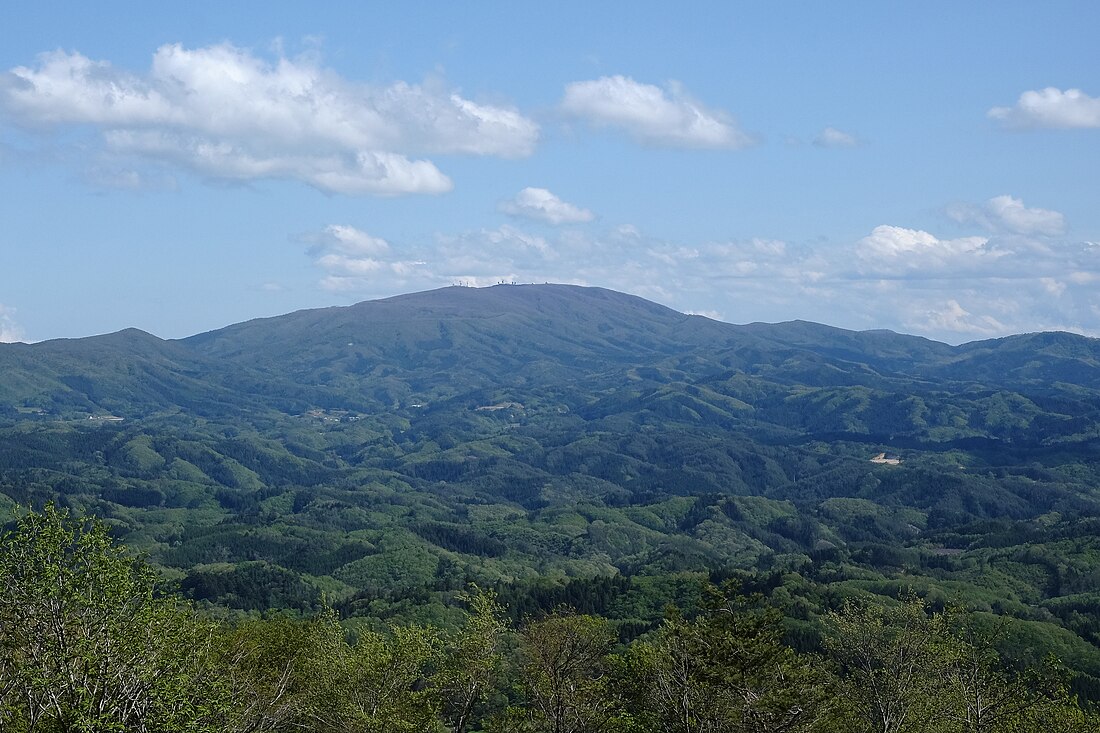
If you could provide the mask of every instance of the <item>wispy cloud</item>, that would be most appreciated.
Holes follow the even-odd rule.
[[[539,235],[515,225],[438,234],[429,240],[398,246],[351,227],[330,227],[311,236],[311,256],[322,276],[321,287],[356,297],[374,297],[459,283],[486,285],[502,282],[563,282],[604,286],[653,299],[681,310],[717,314],[734,322],[803,318],[853,328],[889,328],[953,342],[1029,331],[1058,329],[1100,335],[1100,245],[1052,239],[1050,234],[1066,224],[1057,212],[1026,207],[1014,197],[997,196],[975,208],[982,218],[962,218],[962,223],[977,230],[955,238],[914,227],[882,224],[850,242],[809,241],[797,242],[761,237],[699,242],[675,241],[652,237],[631,224],[553,229]]]
[[[399,287],[417,279],[424,271],[425,262],[401,257],[393,252],[389,242],[349,225],[329,225],[320,231],[307,234],[301,238],[311,245],[308,251],[314,263],[325,274],[320,283],[323,289],[334,291],[353,291],[362,289],[380,279]]]
[[[24,332],[14,319],[14,309],[5,305],[0,302],[0,343],[10,343],[19,342],[24,339]]]
[[[727,113],[710,109],[691,97],[679,83],[671,82],[665,88],[638,82],[628,76],[616,75],[593,80],[572,82],[566,86],[561,108],[567,114],[586,121],[595,126],[620,129],[641,143],[655,146],[683,148],[738,149],[750,146],[755,142],[754,138],[741,130],[734,119]]]
[[[953,204],[947,207],[947,216],[962,224],[975,224],[989,231],[996,232],[1006,232],[1025,235],[1058,236],[1065,232],[1065,220],[1062,213],[1046,209],[1025,206],[1022,200],[1008,195],[1000,195],[990,199],[980,206],[962,203]]]
[[[818,147],[825,148],[853,148],[859,146],[860,140],[855,135],[838,129],[834,127],[825,127],[813,140],[813,144]]]
[[[934,303],[931,308],[914,314],[905,321],[910,328],[919,332],[952,333],[975,337],[1003,335],[1009,331],[1008,327],[990,315],[976,315],[969,312],[954,298],[948,298],[944,303]]]
[[[313,57],[264,59],[229,44],[190,49],[174,43],[157,49],[148,72],[136,73],[74,53],[58,51],[40,55],[36,65],[16,67],[0,75],[0,107],[12,121],[36,130],[44,126],[90,126],[101,133],[108,151],[187,168],[209,177],[236,180],[275,178],[299,180],[327,192],[353,194],[441,193],[453,185],[431,160],[409,158],[417,155],[454,154],[520,157],[532,154],[540,134],[537,124],[510,107],[477,103],[436,82],[413,84],[402,81],[379,87],[349,80],[318,64]]]
[[[107,166],[90,166],[82,172],[81,177],[84,182],[93,188],[129,191],[172,191],[178,188],[178,181],[172,175],[155,175],[129,168],[122,168]]]
[[[1013,128],[1100,128],[1100,98],[1091,97],[1079,89],[1062,90],[1054,87],[1048,87],[1041,90],[1032,90],[1023,92],[1012,107],[994,107],[987,112],[988,116]]]
[[[595,217],[593,212],[562,200],[545,188],[528,187],[523,189],[512,199],[501,202],[498,207],[499,210],[509,215],[548,222],[555,225],[571,223],[580,223],[592,221]]]
[[[485,285],[517,280],[532,281],[536,277],[560,281],[568,267],[563,267],[554,248],[565,246],[560,241],[553,244],[545,238],[511,225],[452,234],[439,234],[431,240],[399,246],[350,226],[334,225],[301,237],[309,246],[307,253],[322,274],[319,284],[323,289],[367,296],[391,295],[416,289],[424,289],[459,283]]]

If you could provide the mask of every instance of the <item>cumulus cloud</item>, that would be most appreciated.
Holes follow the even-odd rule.
[[[392,279],[396,285],[415,275],[427,263],[411,258],[405,258],[394,255],[389,242],[349,225],[329,225],[322,230],[305,235],[302,240],[310,244],[309,253],[315,265],[326,274],[320,283],[324,289],[339,291],[354,290],[379,279]]]
[[[585,120],[595,126],[621,129],[642,143],[657,146],[681,148],[738,149],[754,144],[754,139],[740,129],[735,121],[726,113],[709,109],[689,96],[679,83],[670,83],[663,89],[657,86],[638,82],[629,77],[618,75],[567,84],[561,107],[566,114]]]
[[[172,43],[156,50],[149,71],[138,74],[64,50],[42,54],[34,66],[18,66],[0,75],[0,106],[12,120],[31,128],[46,126],[90,126],[103,134],[109,150],[182,166],[212,177],[230,179],[285,178],[303,181],[324,191],[352,194],[437,193],[451,189],[451,182],[431,161],[408,156],[440,154],[490,155],[512,158],[531,155],[538,140],[538,125],[512,108],[475,102],[436,83],[412,84],[400,80],[388,86],[374,86],[347,80],[308,57],[270,61],[228,44],[191,49]]]
[[[870,235],[859,240],[856,247],[856,255],[860,262],[861,271],[888,274],[899,274],[907,271],[934,270],[973,264],[974,260],[995,258],[1002,254],[988,247],[989,239],[985,237],[966,237],[954,239],[941,239],[926,231],[887,225],[876,226]]]
[[[591,256],[592,240],[582,235],[569,237],[567,229],[555,241],[506,223],[498,228],[472,230],[455,234],[438,233],[435,237],[399,247],[353,227],[344,225],[331,226],[303,237],[314,265],[322,272],[320,286],[326,290],[364,296],[382,296],[455,284],[490,285],[502,282],[581,282],[576,263],[581,260],[598,261],[603,255]],[[570,258],[562,258],[558,249],[568,251]]]
[[[1064,216],[1059,212],[1047,209],[1026,207],[1022,200],[1008,195],[1000,195],[990,199],[980,206],[965,204],[955,204],[948,207],[947,214],[956,221],[963,224],[975,224],[993,232],[1010,233],[1025,235],[1058,236],[1066,230]]]
[[[1040,90],[1032,90],[1022,93],[1013,107],[994,107],[987,112],[989,117],[1015,128],[1100,128],[1100,98],[1091,97],[1079,89],[1070,89],[1063,91],[1053,86]]]
[[[555,225],[571,223],[580,223],[592,221],[595,217],[594,212],[563,201],[548,190],[543,188],[528,187],[521,190],[514,198],[500,203],[499,210],[510,215],[544,221]]]
[[[702,242],[658,239],[631,225],[550,229],[540,235],[510,224],[495,228],[443,234],[400,247],[349,226],[328,227],[310,237],[310,254],[321,275],[321,287],[356,298],[378,297],[460,283],[474,285],[556,282],[597,285],[636,294],[687,312],[702,313],[738,322],[808,319],[849,328],[887,328],[953,342],[1038,330],[1063,329],[1091,335],[1100,334],[1100,299],[1095,295],[1100,278],[1100,245],[1066,242],[1050,247],[1031,246],[1031,238],[1018,234],[948,238],[920,229],[885,225],[874,228],[867,236],[846,243],[815,240],[800,242],[761,237]]]
[[[914,330],[939,333],[948,332],[976,336],[996,336],[1008,333],[1009,329],[995,318],[988,315],[974,315],[961,306],[957,300],[951,298],[942,304],[938,304],[917,317],[907,322]]]
[[[1064,223],[1057,212],[1029,209],[1013,197],[999,196],[978,207],[968,207],[954,213],[956,220],[992,231],[992,235],[945,239],[923,230],[883,225],[853,244],[850,250],[841,249],[827,258],[823,281],[845,285],[836,297],[851,316],[868,322],[893,321],[889,327],[956,343],[961,337],[978,338],[1041,330],[1067,330],[1088,335],[1100,334],[1100,321],[1089,314],[1096,282],[1100,282],[1100,252],[1086,243],[1050,242],[1049,236],[1063,230]],[[844,264],[845,257],[855,262],[854,269]]]
[[[24,339],[24,332],[14,320],[14,309],[6,306],[0,302],[0,343],[10,343],[19,342]]]
[[[1064,330],[1100,336],[1100,320],[1092,309],[1100,301],[1095,294],[1100,280],[1100,248],[1083,243],[1062,242],[1046,247],[1041,240],[1015,233],[950,239],[919,229],[883,225],[848,245],[820,242],[766,244],[771,240],[753,240],[691,248],[691,257],[673,257],[673,248],[665,248],[665,278],[679,278],[677,286],[684,295],[709,293],[704,299],[686,300],[693,307],[716,307],[734,321],[806,318],[851,328],[887,328],[952,342],[1042,330]]]
[[[859,146],[859,140],[856,136],[833,127],[825,127],[813,140],[813,144],[818,147],[825,148],[853,148]]]
[[[1022,200],[1006,195],[1000,195],[989,200],[985,207],[995,227],[1022,235],[1037,235],[1056,236],[1062,234],[1065,229],[1064,215],[1059,212],[1046,209],[1025,207]]]
[[[318,250],[324,250],[350,256],[375,256],[388,252],[390,248],[389,243],[384,239],[372,236],[367,233],[349,225],[329,225],[312,237]]]
[[[530,273],[538,269],[530,264],[552,256],[547,240],[507,225],[496,229],[470,232],[459,235],[439,235],[435,241],[398,249],[385,240],[348,225],[331,225],[302,238],[311,245],[308,251],[315,265],[323,273],[319,286],[327,291],[369,296],[391,295],[415,289],[425,289],[454,284],[486,285],[517,280],[520,272]]]

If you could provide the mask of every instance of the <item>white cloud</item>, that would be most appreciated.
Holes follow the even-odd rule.
[[[1070,89],[1063,91],[1053,86],[1040,90],[1032,90],[1022,93],[1013,107],[993,107],[987,113],[990,118],[998,120],[1011,127],[1022,128],[1100,128],[1100,98],[1091,97],[1078,89]]]
[[[494,229],[482,229],[453,234],[437,234],[434,240],[398,247],[349,226],[331,226],[303,237],[314,265],[323,273],[320,285],[325,290],[365,296],[381,296],[454,284],[488,285],[503,282],[578,282],[577,262],[599,260],[578,253],[593,243],[584,235],[571,235],[567,229],[554,241],[506,224]],[[349,246],[349,242],[371,241],[371,246]],[[568,250],[570,258],[561,257],[556,249]],[[614,260],[617,252],[607,256]]]
[[[1085,243],[1051,242],[1039,233],[1059,231],[1063,222],[1057,212],[1027,209],[1017,199],[996,197],[980,207],[968,207],[959,218],[968,223],[978,223],[994,232],[991,236],[944,239],[926,231],[881,225],[848,249],[817,250],[818,264],[801,264],[822,273],[822,292],[813,294],[807,286],[799,294],[808,302],[828,298],[827,312],[849,319],[848,327],[885,327],[954,342],[962,337],[979,338],[1054,329],[1090,334],[1100,333],[1100,323],[1088,311],[1096,283],[1100,281],[1100,254]]]
[[[1022,200],[1006,195],[990,198],[985,207],[995,221],[1003,228],[1015,233],[1025,235],[1037,234],[1052,236],[1063,234],[1065,227],[1064,217],[1060,212],[1039,208],[1029,208],[1024,206]]]
[[[24,339],[24,332],[14,320],[14,309],[6,306],[0,302],[0,343],[10,343],[19,342]]]
[[[308,57],[269,61],[227,44],[189,50],[175,43],[157,49],[148,73],[135,74],[77,54],[59,51],[40,55],[36,67],[19,66],[0,76],[0,107],[15,121],[34,129],[44,126],[89,126],[103,133],[109,150],[190,168],[208,176],[236,180],[279,178],[299,180],[325,191],[352,194],[440,193],[451,189],[451,181],[428,160],[411,160],[407,155],[460,154],[520,157],[532,154],[538,139],[538,125],[512,108],[476,103],[434,82],[418,85],[401,81],[382,87],[348,81]]]
[[[989,239],[985,237],[965,237],[951,240],[938,238],[929,232],[887,225],[875,227],[871,234],[858,241],[856,248],[856,256],[860,261],[861,271],[898,274],[905,271],[934,270],[971,264],[975,260],[996,258],[1002,254],[987,247]]]
[[[824,241],[795,242],[760,237],[713,242],[663,241],[625,223],[602,230],[592,227],[553,229],[541,236],[512,225],[447,234],[406,246],[373,243],[358,247],[347,243],[382,241],[352,228],[329,227],[311,237],[311,255],[321,275],[321,287],[351,298],[378,297],[454,284],[490,285],[502,282],[562,282],[603,286],[656,300],[682,311],[716,315],[735,323],[805,319],[851,328],[887,328],[952,342],[1038,330],[1060,329],[1089,334],[1100,333],[1095,292],[1100,281],[1100,246],[1059,242],[1057,247],[1031,247],[1029,238],[1017,234],[945,239],[925,230],[878,226],[868,236],[846,245]]]
[[[255,154],[245,144],[182,136],[159,131],[107,131],[105,138],[109,149],[119,153],[136,154],[156,160],[173,162],[213,178],[244,181],[259,179],[286,178],[300,180],[327,193],[395,195],[416,193],[435,194],[451,191],[453,183],[428,160],[412,161],[402,155],[390,152],[366,151],[320,155],[307,153],[291,154]]]
[[[1051,277],[1044,277],[1039,279],[1045,290],[1052,295],[1056,296],[1060,296],[1066,291],[1066,283]]]
[[[309,251],[315,265],[326,274],[320,285],[325,289],[339,291],[355,290],[381,279],[391,279],[396,283],[404,282],[421,270],[426,263],[420,260],[400,258],[393,255],[391,245],[385,240],[348,225],[329,225],[320,231],[303,236],[303,240],[312,244]]]
[[[833,127],[825,127],[813,140],[813,144],[818,147],[827,148],[853,148],[859,146],[859,139],[855,136]]]
[[[955,204],[948,207],[947,212],[952,219],[963,224],[975,224],[993,232],[1009,233],[1025,235],[1057,236],[1065,232],[1065,222],[1063,214],[1053,210],[1026,207],[1022,200],[1008,195],[1000,195],[990,199],[980,206],[965,204]]]
[[[742,131],[730,116],[720,111],[713,111],[691,98],[678,83],[671,83],[665,88],[638,82],[629,77],[617,75],[567,84],[561,106],[565,113],[586,120],[595,126],[620,128],[640,142],[651,145],[684,148],[736,149],[747,147],[755,142],[751,136]]]
[[[788,246],[786,242],[779,240],[760,238],[753,238],[747,243],[751,250],[759,255],[778,258],[786,258],[788,254]]]
[[[400,252],[390,242],[349,225],[330,225],[319,231],[301,236],[301,241],[311,245],[307,251],[315,266],[323,273],[318,283],[322,289],[332,292],[376,297],[438,287],[456,282],[449,269],[452,259],[438,249],[421,247],[403,248]]]
[[[592,221],[596,216],[591,211],[563,201],[547,189],[528,187],[521,190],[514,198],[500,203],[499,210],[510,215],[543,221],[553,224],[580,223]]]
[[[366,257],[353,257],[337,254],[325,254],[315,260],[315,264],[327,271],[348,276],[365,276],[383,269],[387,264],[377,259]]]
[[[329,225],[319,232],[306,238],[315,243],[317,251],[326,251],[353,256],[375,256],[389,251],[390,245],[386,240],[376,237],[349,225]]]
[[[642,236],[640,231],[634,224],[623,224],[614,228],[611,233],[615,238],[623,240],[638,240]]]
[[[947,332],[983,337],[1003,335],[1010,332],[1009,328],[992,316],[986,315],[974,315],[961,306],[958,301],[952,298],[941,305],[934,306],[919,317],[908,322],[909,326],[917,331],[942,333]]]

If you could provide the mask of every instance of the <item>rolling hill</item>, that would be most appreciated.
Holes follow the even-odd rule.
[[[59,501],[102,516],[195,599],[240,611],[315,608],[324,594],[349,617],[445,618],[447,597],[471,582],[496,586],[521,609],[556,598],[582,603],[598,579],[625,578],[617,596],[598,609],[636,630],[654,622],[678,577],[748,572],[788,616],[792,637],[812,646],[821,613],[855,594],[895,595],[903,588],[1013,620],[1012,649],[1023,664],[1029,649],[1053,648],[1077,670],[1080,689],[1100,697],[1100,340],[1061,333],[1031,334],[954,346],[890,332],[855,332],[804,322],[734,325],[688,315],[619,292],[561,285],[446,289],[241,323],[173,342],[134,330],[89,338],[0,347],[0,500],[14,506]]]

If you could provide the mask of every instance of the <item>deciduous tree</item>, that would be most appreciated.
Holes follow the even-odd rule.
[[[218,729],[228,701],[227,691],[215,668],[216,627],[170,599],[157,596],[155,572],[113,542],[105,523],[69,515],[49,505],[42,513],[29,513],[20,520],[15,530],[0,537],[0,728],[7,732],[30,731],[201,731]]]
[[[662,731],[670,733],[789,733],[813,730],[820,719],[831,680],[806,657],[800,657],[782,642],[782,621],[778,613],[761,605],[759,598],[743,596],[732,583],[720,589],[708,587],[704,613],[691,621],[672,614],[652,639],[636,643],[629,653],[636,674],[648,680],[642,688],[645,703]]]
[[[501,646],[503,638],[509,627],[504,618],[504,608],[497,602],[495,594],[490,592],[476,592],[468,597],[470,612],[463,627],[446,643],[445,658],[436,682],[442,698],[443,713],[453,733],[466,733],[471,722],[498,683],[502,665]]]
[[[606,659],[614,640],[610,625],[605,619],[564,611],[558,611],[543,619],[530,623],[521,633],[523,659],[520,670],[527,699],[528,722],[534,724],[535,730],[551,733],[600,733],[609,729],[616,713],[617,704],[606,675]]]

